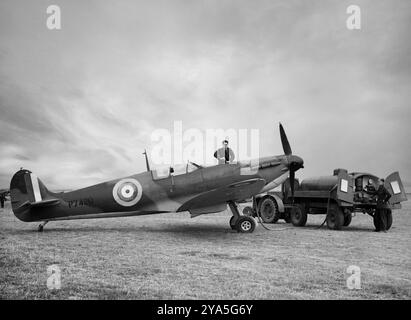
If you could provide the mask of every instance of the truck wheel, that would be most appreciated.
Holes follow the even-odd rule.
[[[336,205],[335,205],[331,207],[326,219],[327,225],[328,228],[334,230],[340,230],[342,227],[344,223],[344,214],[342,209]]]
[[[269,197],[265,197],[259,202],[258,207],[258,211],[264,223],[275,223],[278,221],[279,217],[279,213],[278,206],[276,202],[273,198]]]
[[[248,216],[255,216],[253,208],[249,206],[247,206],[245,207],[244,208],[242,212],[243,212],[243,215]]]
[[[305,206],[305,205],[300,204],[293,208],[292,208],[290,216],[291,222],[294,226],[305,226],[305,225],[307,221],[307,212]]]
[[[390,209],[386,209],[387,211],[385,215],[386,221],[385,220],[386,230],[388,230],[391,228],[393,221],[392,214],[392,210]],[[373,218],[373,222],[376,229],[376,230],[380,230],[380,223],[378,219],[376,218],[376,214],[374,214]]]
[[[286,223],[291,223],[291,220],[290,213],[286,212],[284,218],[284,219]]]
[[[352,220],[352,215],[350,211],[348,214],[347,212],[344,216],[344,221],[343,226],[349,226]]]
[[[242,216],[237,220],[236,224],[236,228],[238,232],[243,233],[252,233],[254,230],[256,225],[255,221],[253,217],[243,216]]]

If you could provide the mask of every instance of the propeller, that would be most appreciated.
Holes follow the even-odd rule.
[[[294,183],[295,179],[295,171],[291,169],[291,165],[290,167],[290,171],[289,175],[290,179],[290,187],[291,191],[292,203],[294,203],[294,192],[295,187]]]
[[[284,152],[284,153],[287,157],[288,161],[290,186],[291,191],[292,203],[294,203],[294,193],[295,185],[294,187],[295,179],[295,172],[299,169],[303,167],[303,161],[301,158],[292,155],[292,151],[287,137],[284,129],[281,123],[279,124],[280,134],[281,140]]]
[[[279,125],[280,131],[280,135],[283,148],[285,156],[286,155],[291,155],[292,153],[292,151],[287,137],[284,129],[281,123]]]

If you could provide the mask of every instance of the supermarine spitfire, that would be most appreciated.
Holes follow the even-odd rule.
[[[180,173],[170,167],[166,175],[161,175],[158,170],[150,170],[146,153],[147,171],[127,177],[106,182],[74,191],[68,192],[56,193],[49,191],[43,183],[29,170],[22,169],[15,173],[12,178],[10,186],[12,209],[17,218],[26,222],[42,221],[37,230],[42,231],[45,224],[50,221],[133,216],[172,212],[178,212],[189,211],[192,217],[204,214],[220,212],[226,210],[228,203],[233,215],[229,222],[232,229],[246,234],[254,231],[256,223],[254,218],[240,214],[236,202],[246,199],[267,191],[279,184],[279,179],[283,179],[289,173],[290,179],[294,179],[295,171],[303,167],[303,160],[299,157],[292,154],[291,148],[283,128],[280,123],[280,135],[285,155],[265,157],[251,161],[205,167],[189,162]]]

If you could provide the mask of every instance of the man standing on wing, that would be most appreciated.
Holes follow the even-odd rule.
[[[218,164],[226,164],[230,163],[234,160],[235,156],[233,151],[228,147],[228,140],[226,139],[222,142],[223,146],[223,147],[218,149],[216,152],[215,150],[214,157],[218,160]]]

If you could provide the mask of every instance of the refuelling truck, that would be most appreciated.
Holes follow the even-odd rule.
[[[290,180],[285,180],[281,187],[281,191],[270,191],[252,198],[252,207],[244,208],[243,213],[247,215],[259,216],[265,223],[275,223],[280,219],[299,227],[305,226],[308,214],[321,214],[326,215],[325,221],[329,229],[337,230],[350,225],[353,215],[358,212],[370,215],[373,219],[374,225],[378,230],[378,221],[375,217],[377,198],[369,191],[378,189],[378,177],[368,173],[355,172],[349,173],[344,169],[335,169],[332,175],[303,179],[300,184],[298,179],[294,179],[294,197],[292,196]],[[392,210],[401,208],[401,202],[406,201],[407,197],[398,172],[394,172],[385,179],[384,185],[392,196],[384,206],[387,210],[386,219],[387,230],[392,226]]]

